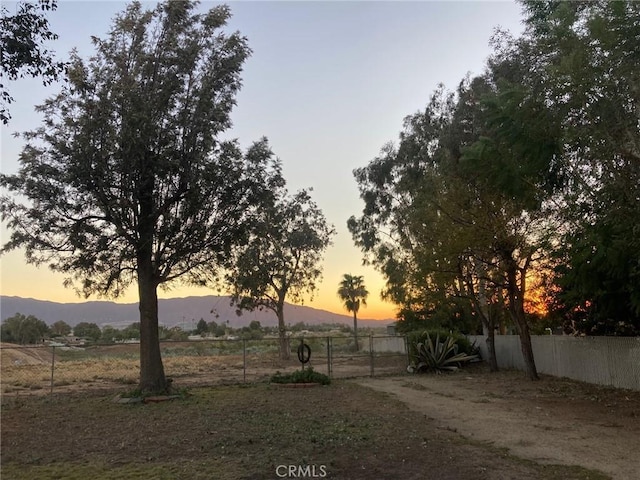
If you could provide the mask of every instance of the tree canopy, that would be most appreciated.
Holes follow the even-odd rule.
[[[498,31],[493,40],[494,52],[481,75],[463,80],[454,93],[438,88],[423,111],[407,117],[396,144],[388,143],[368,166],[354,170],[364,205],[361,216],[349,218],[348,225],[355,242],[387,279],[385,296],[399,305],[402,318],[416,325],[434,318],[443,323],[442,312],[451,312],[460,327],[470,328],[456,308],[463,299],[490,340],[496,326],[507,319],[520,335],[530,377],[537,378],[529,338],[533,291],[544,285],[547,297],[555,297],[556,310],[579,333],[637,334],[639,269],[637,223],[640,202],[638,84],[637,58],[640,22],[637,2],[550,2],[524,1],[527,29],[520,39]]]
[[[46,42],[57,39],[58,35],[51,32],[45,12],[55,10],[57,6],[57,0],[39,0],[35,2],[18,2],[14,15],[2,4],[1,8],[0,31],[0,41],[2,82],[0,86],[0,120],[3,124],[7,124],[11,118],[8,107],[14,100],[8,90],[5,79],[12,81],[27,76],[34,77],[40,77],[45,85],[57,80],[64,71],[65,63],[54,59],[54,53],[45,48]]]
[[[49,335],[50,330],[46,323],[32,315],[27,316],[19,313],[17,313],[3,321],[0,327],[1,341],[4,342],[22,344],[34,344],[42,342]]]
[[[353,313],[355,349],[359,349],[357,329],[357,315],[361,305],[366,307],[366,301],[369,293],[365,286],[363,276],[358,276],[350,274],[344,274],[339,286],[337,293],[347,311],[351,312]]]
[[[87,62],[74,52],[61,91],[37,108],[45,116],[42,126],[23,135],[27,143],[20,157],[21,169],[16,175],[2,175],[0,183],[14,195],[3,197],[1,215],[13,232],[4,249],[25,248],[27,262],[46,265],[67,275],[67,284],[86,296],[94,294],[116,297],[135,281],[140,297],[141,389],[159,391],[167,386],[158,343],[157,289],[177,281],[200,285],[211,284],[235,247],[248,241],[254,215],[280,173],[264,140],[260,140],[243,153],[235,141],[221,141],[218,136],[231,126],[230,113],[241,84],[240,71],[250,51],[244,36],[223,31],[231,12],[227,6],[217,6],[204,13],[194,13],[195,2],[165,2],[148,11],[135,1],[116,17],[107,38],[92,38],[96,53]]]
[[[284,306],[286,300],[298,303],[304,301],[305,296],[312,296],[322,275],[321,261],[335,231],[327,222],[321,210],[311,198],[309,191],[302,190],[290,196],[283,183],[273,183],[269,201],[262,204],[262,208],[254,220],[254,230],[247,243],[236,251],[233,264],[226,277],[227,284],[232,288],[232,302],[238,307],[238,312],[266,308],[273,311],[278,319],[281,356],[288,359],[289,353],[285,323]]]

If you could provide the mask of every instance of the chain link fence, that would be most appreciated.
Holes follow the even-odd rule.
[[[311,353],[309,361],[303,368],[310,368],[334,378],[344,378],[405,373],[408,362],[406,337],[400,336],[372,336],[359,338],[359,348],[356,352],[353,337],[309,337],[290,337],[291,356],[289,360],[279,359],[279,338],[266,338],[258,340],[236,340],[212,339],[161,342],[162,357],[166,376],[173,379],[175,385],[188,386],[268,381],[276,372],[287,373],[303,367],[296,354],[299,345],[303,343],[309,346]],[[4,343],[0,349],[0,386],[2,395],[47,394],[62,391],[79,391],[93,389],[111,389],[126,385],[137,386],[139,375],[139,343],[121,343],[106,345],[62,345],[19,346]]]
[[[640,390],[640,337],[578,337],[555,335],[532,336],[532,346],[537,369],[540,373],[569,378],[589,383],[636,390]],[[520,347],[520,341],[518,335],[495,335],[496,357],[500,368],[526,369],[524,363]],[[480,348],[483,358],[489,358],[484,336],[468,336],[469,340],[476,343]]]

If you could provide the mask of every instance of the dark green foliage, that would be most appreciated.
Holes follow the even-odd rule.
[[[483,75],[463,81],[454,93],[438,88],[423,111],[407,117],[397,143],[385,145],[368,166],[354,171],[364,205],[361,217],[351,217],[347,223],[356,244],[387,279],[386,298],[400,305],[400,329],[435,325],[460,326],[444,322],[453,299],[467,300],[473,319],[479,319],[486,334],[507,314],[521,337],[527,371],[532,379],[537,378],[529,337],[530,316],[527,307],[533,282],[545,285],[549,296],[555,296],[555,312],[542,322],[556,327],[560,317],[575,333],[637,335],[640,330],[640,136],[640,3],[629,1],[566,2],[523,0],[526,28],[520,39],[499,31],[493,39],[494,52]]]
[[[397,331],[405,334],[419,330],[422,331],[427,330],[432,331],[440,329],[443,331],[462,331],[474,333],[482,329],[478,318],[473,316],[468,300],[461,298],[450,298],[439,303],[434,303],[430,309],[411,310],[407,307],[401,309],[398,314],[398,320],[396,324]]]
[[[563,317],[569,330],[590,335],[638,335],[640,331],[640,232],[640,117],[640,3],[631,1],[541,2],[527,0],[523,2],[527,16],[526,46],[544,54],[537,70],[544,81],[545,92],[538,97],[549,99],[546,111],[557,118],[552,123],[560,124],[564,149],[557,162],[562,167],[564,182],[563,201],[567,206],[559,213],[566,223],[556,253],[556,312]]]
[[[263,338],[264,334],[263,330],[259,321],[254,320],[250,322],[249,326],[243,327],[239,330],[240,337],[246,340],[259,340]]]
[[[141,389],[165,389],[165,380],[159,345],[157,288],[176,281],[199,285],[213,284],[236,246],[246,244],[262,202],[268,202],[274,184],[282,184],[281,169],[264,138],[242,153],[237,141],[224,141],[219,137],[231,126],[230,114],[241,84],[240,71],[250,51],[244,36],[224,31],[231,10],[223,5],[198,14],[195,1],[166,1],[146,10],[140,2],[132,2],[115,20],[106,38],[92,38],[96,53],[86,61],[73,52],[64,85],[59,92],[38,108],[43,117],[43,125],[22,135],[28,141],[20,157],[21,168],[17,174],[0,176],[3,192],[0,213],[12,233],[3,250],[24,248],[27,262],[47,266],[66,275],[66,284],[85,296],[96,294],[115,298],[136,281],[140,298]]]
[[[338,289],[338,295],[347,311],[352,312],[353,316],[353,327],[355,346],[355,351],[359,350],[357,319],[357,315],[359,311],[360,305],[366,306],[366,300],[369,294],[369,293],[365,286],[363,277],[349,274],[344,274]]]
[[[188,333],[181,328],[177,326],[175,327],[167,328],[163,326],[159,326],[159,336],[160,340],[179,341],[184,341],[188,340]]]
[[[94,342],[101,338],[102,332],[100,328],[97,324],[89,322],[80,322],[73,328],[73,332],[76,337],[85,338],[94,341]]]
[[[236,305],[239,316],[244,311],[268,309],[273,311],[278,319],[281,358],[286,359],[290,356],[284,313],[284,301],[302,302],[307,295],[312,296],[322,275],[321,260],[335,233],[333,226],[327,223],[325,216],[306,190],[302,190],[290,196],[281,177],[274,177],[270,187],[270,194],[252,221],[253,229],[244,245],[237,248],[225,279],[227,286],[231,289],[232,303]]]
[[[22,344],[32,344],[41,343],[45,338],[49,336],[50,331],[48,326],[42,321],[31,315],[26,316],[17,312],[15,315],[3,321],[0,327],[0,337],[2,342]]]
[[[474,355],[478,352],[465,335],[455,332],[448,331],[444,329],[430,329],[428,330],[420,330],[412,331],[407,333],[407,341],[409,348],[409,352],[410,356],[414,356],[418,354],[417,347],[418,344],[427,342],[429,338],[439,337],[443,341],[451,337],[457,346],[457,351],[461,353],[465,353],[469,355]]]
[[[59,320],[52,324],[50,328],[51,328],[51,332],[52,336],[65,336],[71,333],[72,330],[69,324],[61,320]]]
[[[205,336],[208,331],[208,326],[206,321],[202,318],[197,322],[196,328],[194,332],[195,335],[200,335]]]
[[[464,352],[460,352],[458,344],[453,336],[441,337],[437,333],[434,339],[428,332],[425,332],[424,340],[414,344],[415,354],[412,355],[413,360],[411,367],[414,372],[432,372],[441,373],[444,371],[453,371],[457,370],[463,366],[463,364],[477,359],[476,355],[470,355]]]
[[[123,340],[134,339],[140,339],[141,334],[140,325],[139,321],[131,324],[125,328],[121,331],[121,335]]]
[[[296,370],[295,372],[287,374],[282,374],[278,371],[271,379],[272,383],[286,384],[287,383],[318,383],[324,385],[328,385],[331,383],[331,379],[326,375],[315,371],[310,367],[303,370]]]
[[[558,265],[555,270],[558,289],[556,296],[555,312],[563,317],[567,330],[592,335],[611,335],[640,336],[640,200],[630,199],[605,212],[599,212],[598,219],[592,223],[583,225],[580,229],[566,236],[567,248],[558,253]]]
[[[212,321],[207,324],[208,328],[208,331],[215,337],[220,337],[225,335],[226,331],[226,327],[223,323],[219,324],[214,321]]]
[[[2,17],[0,21],[0,43],[2,78],[12,80],[26,77],[40,77],[45,86],[58,79],[65,69],[65,63],[54,60],[53,53],[44,48],[45,42],[57,39],[58,35],[50,31],[45,12],[55,10],[57,6],[56,0],[39,0],[35,2],[18,2],[15,8],[15,14],[11,15],[8,9],[3,4],[1,8]],[[7,107],[13,100],[5,85],[0,83],[0,120],[6,125],[11,117]]]
[[[100,343],[103,344],[111,344],[119,340],[122,340],[121,331],[109,325],[104,325],[101,332]]]

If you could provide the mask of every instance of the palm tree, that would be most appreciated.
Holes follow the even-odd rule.
[[[361,304],[366,307],[366,299],[369,293],[366,288],[362,276],[356,276],[349,274],[344,274],[342,280],[339,285],[338,295],[343,302],[345,307],[348,311],[353,313],[355,346],[356,350],[359,350],[357,330],[357,314]]]

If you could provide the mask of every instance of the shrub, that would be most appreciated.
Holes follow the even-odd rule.
[[[428,337],[432,338],[439,337],[444,340],[444,339],[449,337],[454,338],[457,347],[457,351],[469,355],[473,355],[477,354],[477,348],[473,345],[471,343],[466,336],[456,332],[451,332],[444,329],[429,329],[425,330],[418,330],[412,331],[407,334],[407,338],[409,349],[409,354],[414,357],[417,353],[417,343],[424,343]]]
[[[298,370],[288,374],[282,374],[278,371],[271,379],[271,383],[318,383],[324,385],[330,384],[331,380],[327,375],[314,371],[312,367],[302,370]]]
[[[465,352],[460,352],[459,347],[454,336],[449,335],[440,340],[440,335],[436,333],[435,342],[427,331],[425,333],[425,341],[419,342],[412,346],[414,362],[409,366],[409,370],[414,372],[431,371],[438,373],[445,371],[454,371],[461,367],[463,363],[478,359],[476,355],[470,355]]]

